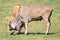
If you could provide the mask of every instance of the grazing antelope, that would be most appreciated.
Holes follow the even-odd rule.
[[[44,20],[47,26],[46,25],[46,30],[45,34],[48,34],[49,32],[50,26],[51,22],[50,24],[50,18],[52,13],[52,9],[53,10],[51,6],[45,5],[31,5],[27,6],[21,6],[20,11],[19,11],[17,16],[15,17],[15,21],[13,22],[9,22],[9,26],[10,30],[17,30],[18,34],[19,33],[22,26],[23,24],[25,29],[25,34],[27,34],[27,27],[29,22],[33,21],[42,20],[40,19]],[[15,32],[13,31],[11,34],[13,34]]]

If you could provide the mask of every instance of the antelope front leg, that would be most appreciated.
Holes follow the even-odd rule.
[[[18,31],[17,29],[17,34],[20,34],[20,32],[23,27],[22,25],[19,29]]]
[[[27,33],[27,23],[25,23],[25,28],[24,26],[25,30],[25,36]]]
[[[25,36],[27,33],[27,24],[25,27]]]

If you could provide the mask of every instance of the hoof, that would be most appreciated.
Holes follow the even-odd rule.
[[[45,33],[47,35],[50,33]]]
[[[19,34],[21,33],[16,33]]]
[[[9,34],[12,35],[13,35],[13,33]]]
[[[27,35],[27,33],[24,34]]]

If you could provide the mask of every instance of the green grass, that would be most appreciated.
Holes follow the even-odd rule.
[[[0,40],[60,40],[60,1],[58,0],[0,0]],[[24,31],[24,27],[21,32],[22,32],[22,34],[16,35],[10,35],[10,33],[8,29],[8,21],[4,18],[7,16],[13,16],[13,13],[12,8],[16,5],[18,4],[19,3],[22,5],[28,5],[41,4],[47,4],[53,7],[53,12],[51,18],[51,24],[50,33],[51,34],[47,35],[44,34],[45,30],[45,26],[46,26],[43,20],[41,21],[36,21],[29,23],[28,30],[28,35],[24,35],[23,33]]]

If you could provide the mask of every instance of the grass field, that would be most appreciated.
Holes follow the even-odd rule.
[[[60,0],[0,0],[0,40],[60,40]],[[45,26],[46,26],[43,20],[41,21],[34,21],[30,23],[29,22],[28,31],[28,35],[23,34],[24,30],[24,28],[22,29],[21,34],[17,35],[10,35],[10,33],[8,29],[8,20],[5,19],[5,17],[9,16],[13,16],[13,13],[12,8],[16,5],[18,4],[19,3],[22,5],[29,5],[42,4],[47,4],[53,7],[53,12],[51,18],[51,26],[49,35],[46,35],[44,34],[45,30]]]

